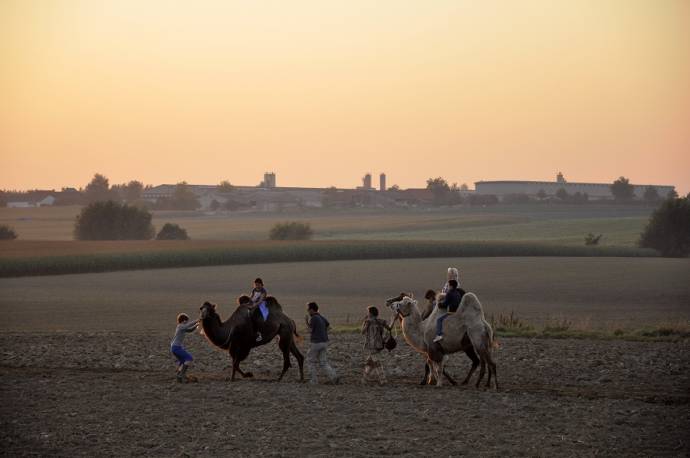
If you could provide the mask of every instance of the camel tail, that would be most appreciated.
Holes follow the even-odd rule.
[[[494,334],[492,328],[490,331],[490,343],[489,348],[492,350],[501,348],[500,347],[499,341],[496,338]]]

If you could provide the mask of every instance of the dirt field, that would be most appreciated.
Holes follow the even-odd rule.
[[[462,387],[418,387],[422,371],[421,360],[403,342],[385,359],[390,383],[385,387],[360,385],[362,352],[360,336],[349,333],[332,336],[331,361],[343,378],[341,386],[299,384],[295,367],[280,384],[274,381],[282,364],[274,342],[252,353],[243,368],[253,370],[256,378],[227,382],[227,355],[213,349],[196,333],[187,338],[188,347],[195,357],[198,383],[178,384],[174,380],[167,335],[126,332],[100,333],[24,333],[4,332],[0,334],[2,361],[0,368],[0,437],[3,455],[104,456],[239,456],[243,455],[334,456],[414,455],[419,456],[686,456],[690,451],[690,363],[688,343],[658,343],[506,339],[497,353],[499,392]],[[451,358],[450,372],[460,377],[468,367],[464,355]]]
[[[130,330],[167,332],[177,313],[195,314],[205,299],[218,303],[224,316],[231,312],[236,297],[249,290],[251,281],[257,276],[263,277],[270,293],[276,296],[291,316],[302,317],[305,303],[313,299],[322,305],[334,324],[351,324],[358,321],[367,305],[380,305],[385,298],[407,289],[422,297],[427,288],[441,288],[448,265],[460,267],[462,287],[478,294],[488,315],[514,311],[519,317],[538,324],[550,319],[569,319],[585,327],[634,327],[690,320],[690,259],[634,258],[462,258],[458,259],[434,259],[313,262],[172,269],[55,276],[0,279],[0,330],[44,331],[97,329],[112,331]]]
[[[229,358],[195,333],[185,340],[196,361],[193,372],[199,383],[177,384],[168,348],[176,313],[184,311],[195,317],[203,299],[218,301],[223,318],[232,310],[232,301],[258,273],[299,324],[307,300],[316,299],[334,324],[356,324],[365,307],[405,288],[420,294],[428,287],[440,287],[447,265],[459,265],[464,286],[478,293],[488,314],[513,311],[533,322],[559,316],[590,326],[643,326],[650,323],[687,321],[690,317],[690,260],[598,258],[469,258],[331,262],[191,268],[8,279],[0,279],[0,427],[1,455],[114,456],[232,456],[236,455],[339,456],[395,455],[438,456],[476,455],[489,456],[687,456],[690,451],[690,342],[668,343],[504,338],[496,355],[500,388],[498,392],[461,387],[419,387],[423,361],[403,341],[387,358],[388,386],[361,386],[362,342],[357,334],[332,334],[331,361],[343,377],[342,386],[298,384],[296,367],[279,383],[275,383],[282,362],[274,342],[253,352],[242,367],[255,373],[255,379],[227,382]],[[461,378],[469,367],[465,356],[453,356],[448,370]]]

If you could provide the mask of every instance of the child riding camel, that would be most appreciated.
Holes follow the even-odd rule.
[[[383,336],[384,328],[390,332],[391,328],[385,320],[378,318],[379,313],[377,307],[371,306],[367,308],[368,315],[363,322],[361,331],[365,338],[364,348],[367,354],[362,382],[366,382],[370,373],[375,372],[378,374],[379,384],[384,385],[386,381],[385,371],[379,355],[384,348],[384,341]]]
[[[438,302],[437,306],[441,309],[446,311],[437,319],[436,336],[433,340],[433,342],[440,342],[443,338],[443,321],[451,314],[455,313],[459,307],[462,297],[465,293],[465,291],[458,288],[458,281],[452,279],[447,282],[449,288],[443,300]]]
[[[256,278],[254,281],[254,287],[249,296],[252,303],[255,308],[254,317],[258,321],[260,316],[265,322],[268,317],[269,310],[265,302],[267,296],[267,292],[261,278]],[[256,342],[261,342],[263,339],[261,332],[257,332]]]
[[[186,334],[192,332],[197,328],[199,321],[197,320],[189,322],[189,316],[181,312],[177,317],[177,325],[174,337],[171,343],[170,350],[177,360],[177,382],[183,382],[187,381],[186,372],[193,359],[192,355],[186,351],[183,345],[183,341]]]

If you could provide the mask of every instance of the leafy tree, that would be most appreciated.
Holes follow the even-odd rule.
[[[17,238],[17,235],[14,229],[6,225],[0,225],[0,240],[13,240]]]
[[[136,180],[132,180],[124,186],[124,199],[128,202],[135,202],[141,200],[144,188],[144,186],[142,182]]]
[[[565,189],[564,188],[560,188],[556,191],[555,195],[557,198],[563,201],[567,201],[569,197],[569,195]]]
[[[427,187],[432,193],[434,197],[434,205],[445,205],[448,201],[451,190],[446,180],[440,177],[436,178],[429,178],[427,181]]]
[[[187,182],[183,181],[176,185],[171,202],[172,208],[179,210],[195,210],[200,207],[200,204],[195,193],[191,189]]]
[[[234,186],[227,180],[222,180],[216,188],[219,193],[228,193],[234,190]]]
[[[92,202],[110,200],[115,197],[109,186],[109,180],[103,175],[96,173],[89,184],[86,185],[84,192],[88,202]]]
[[[176,224],[166,223],[156,236],[156,240],[188,240],[190,239],[185,229]]]
[[[269,233],[269,238],[272,240],[305,240],[310,239],[313,235],[313,231],[309,223],[293,222],[287,222],[283,223],[278,223],[272,227]]]
[[[393,185],[388,189],[394,191],[399,191],[400,189],[399,185],[395,184]]]
[[[623,202],[629,201],[634,198],[634,189],[627,178],[622,176],[615,180],[610,187],[612,195],[613,195],[615,200]]]
[[[537,197],[541,200],[545,199],[547,196],[547,194],[544,189],[540,189],[537,193]]]
[[[145,209],[115,202],[111,200],[94,202],[83,208],[81,212],[76,218],[74,230],[74,237],[79,240],[147,240],[152,238],[155,233],[154,228],[151,223],[152,215]]]
[[[463,191],[468,191],[469,189],[467,184],[465,183],[464,183],[460,186],[460,190]]]
[[[678,198],[679,196],[676,190],[674,189],[673,189],[668,192],[666,197],[670,199],[673,198]]]
[[[666,199],[656,211],[651,216],[647,226],[641,236],[639,243],[641,247],[657,249],[663,256],[672,257],[684,257],[690,253],[690,200],[686,197]]]
[[[213,199],[210,204],[209,206],[210,210],[215,211],[217,211],[220,207],[221,205],[219,201],[215,199]]]

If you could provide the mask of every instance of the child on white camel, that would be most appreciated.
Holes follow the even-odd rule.
[[[439,301],[437,305],[442,311],[446,311],[437,319],[436,332],[436,336],[433,340],[433,342],[440,342],[443,338],[443,321],[451,314],[455,313],[458,309],[463,296],[466,292],[463,290],[458,288],[458,281],[452,279],[447,282],[449,288],[442,301]]]

